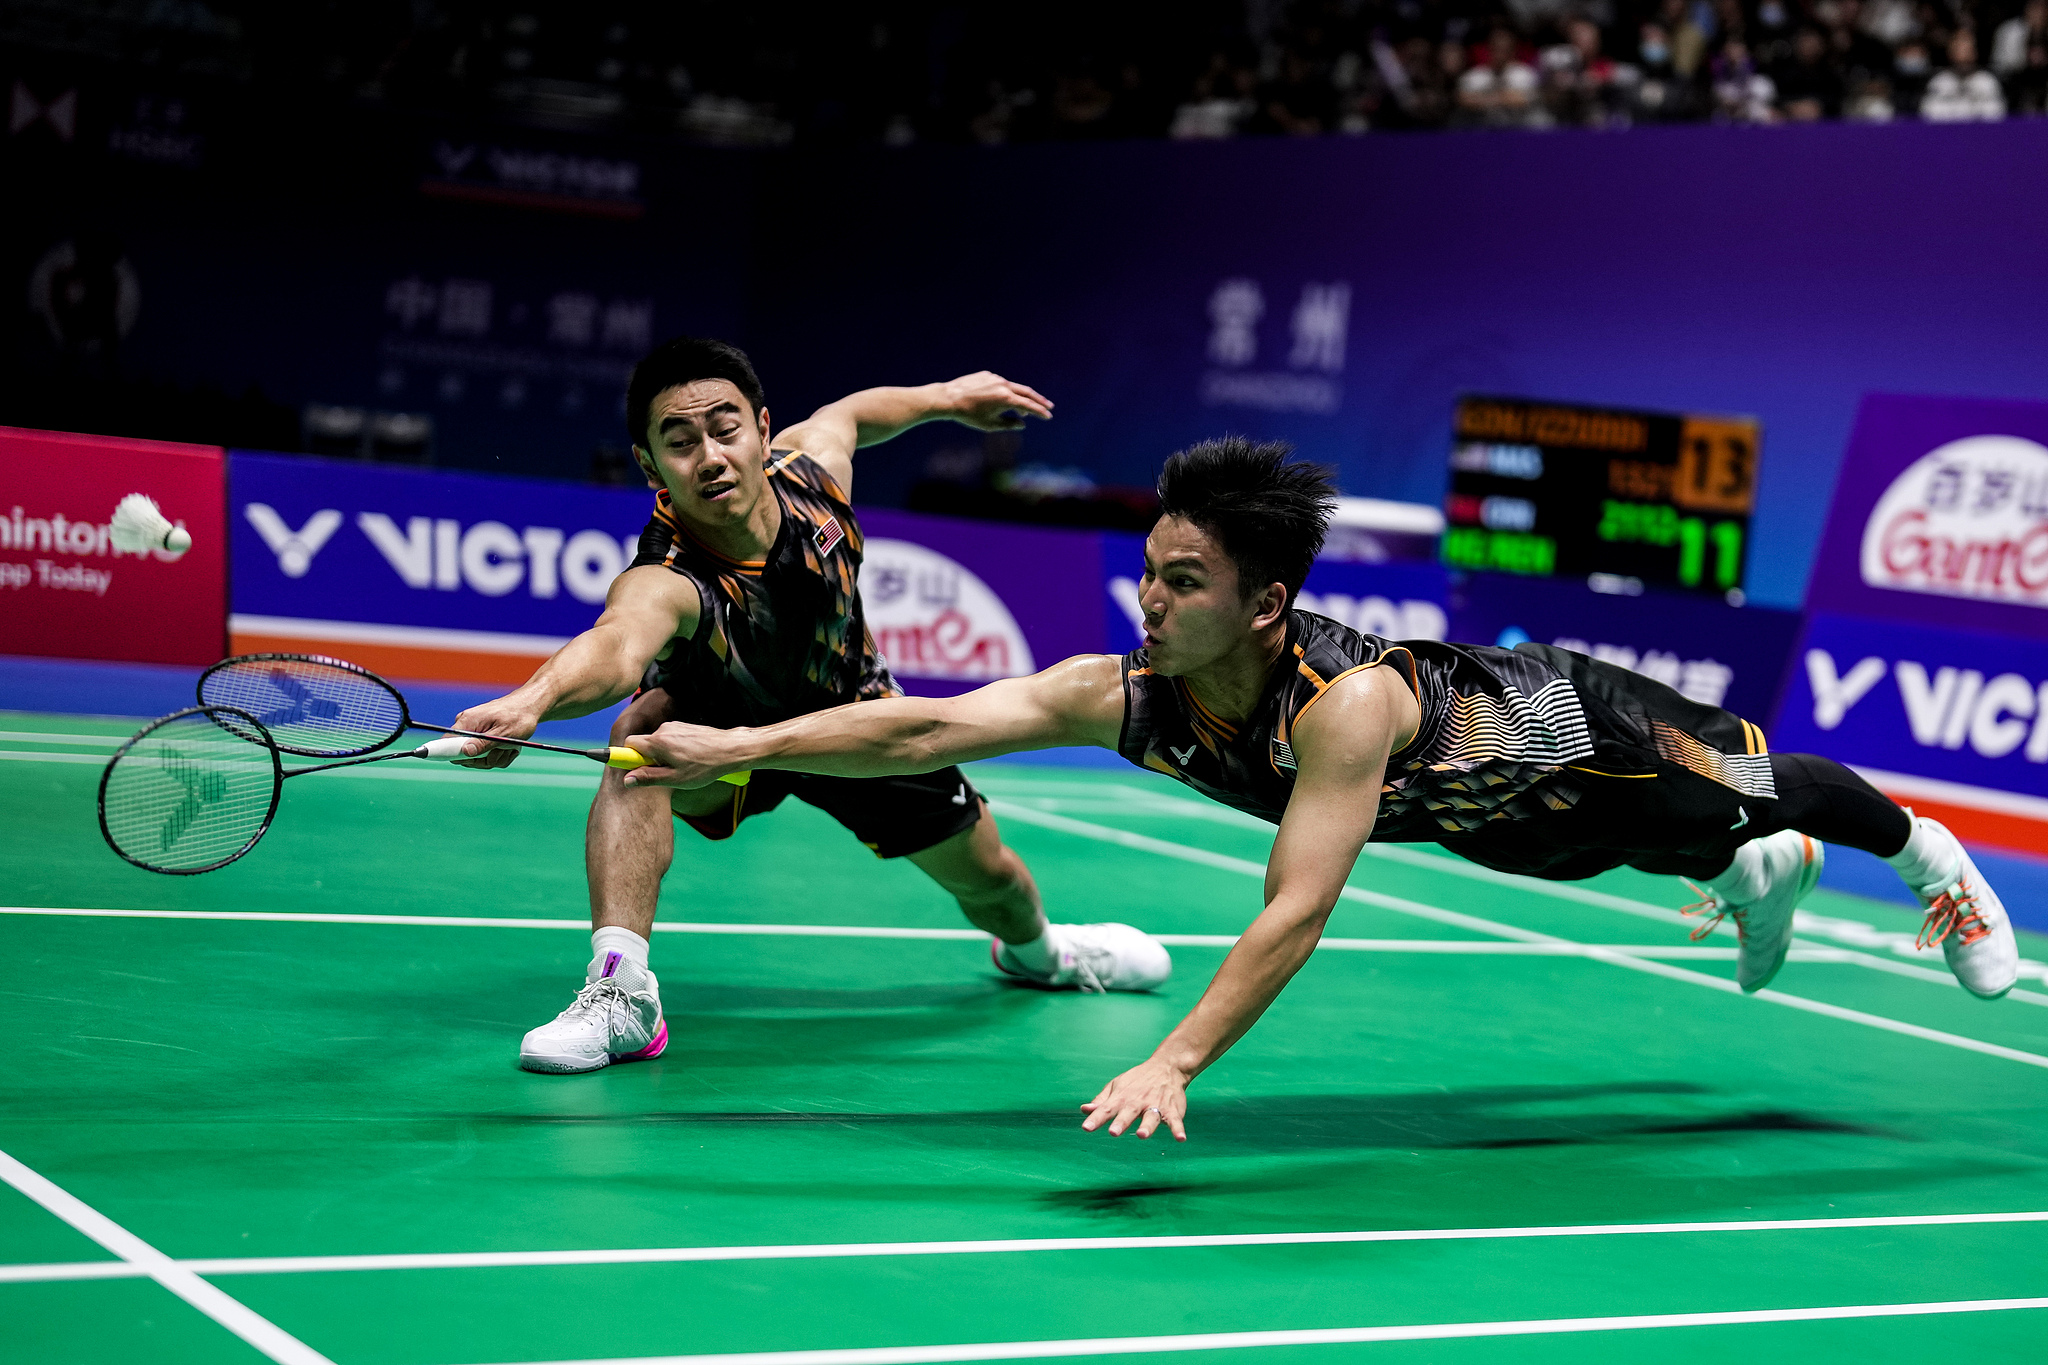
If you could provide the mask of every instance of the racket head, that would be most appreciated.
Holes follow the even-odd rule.
[[[198,681],[198,702],[224,713],[222,724],[232,726],[236,715],[254,716],[266,738],[248,732],[243,738],[272,745],[282,752],[311,757],[342,758],[369,753],[387,746],[411,724],[404,697],[386,681],[358,665],[323,656],[263,652],[224,659],[205,670]]]
[[[98,791],[98,815],[103,836],[113,852],[140,868],[173,876],[210,872],[242,857],[262,838],[274,816],[284,774],[277,749],[259,718],[250,712],[220,707],[195,707],[153,721],[116,751],[104,769]]]

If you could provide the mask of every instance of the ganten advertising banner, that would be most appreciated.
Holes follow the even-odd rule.
[[[223,452],[217,448],[0,428],[0,653],[174,664],[208,663],[221,656],[227,600]],[[152,497],[169,520],[190,532],[193,546],[184,553],[118,551],[110,543],[110,518],[122,497],[138,491]]]
[[[2048,640],[2048,404],[1874,395],[1863,400],[1848,446],[1816,565],[1809,602],[1817,610]]]

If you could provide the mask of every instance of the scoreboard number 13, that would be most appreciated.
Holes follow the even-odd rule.
[[[1688,416],[1681,426],[1678,472],[1671,491],[1672,501],[1685,510],[1730,513],[1746,516],[1753,511],[1758,429],[1754,421]]]

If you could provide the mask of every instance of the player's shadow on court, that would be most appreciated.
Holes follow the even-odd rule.
[[[1206,1152],[1230,1156],[1248,1150],[1268,1155],[1378,1149],[1486,1150],[1606,1144],[1649,1139],[1722,1139],[1731,1134],[1793,1132],[1853,1136],[1907,1142],[1918,1139],[1871,1125],[1782,1108],[1718,1107],[1700,1103],[1710,1090],[1687,1082],[1644,1081],[1578,1085],[1493,1087],[1391,1095],[1314,1095],[1206,1098],[1192,1120]],[[740,1111],[678,1111],[571,1115],[495,1115],[492,1121],[529,1124],[824,1125],[854,1129],[912,1130],[941,1145],[953,1139],[983,1147],[991,1133],[1074,1129],[1074,1113],[1040,1109],[982,1109],[954,1112]],[[1622,1101],[1631,1096],[1657,1100],[1631,1109]]]

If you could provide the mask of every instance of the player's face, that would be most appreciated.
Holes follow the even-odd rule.
[[[1164,516],[1147,537],[1140,601],[1144,614],[1144,642],[1152,668],[1160,675],[1179,676],[1199,671],[1239,648],[1254,634],[1263,596],[1247,602],[1240,593],[1238,569],[1213,536],[1189,521]]]
[[[728,380],[701,380],[663,390],[650,405],[646,445],[634,451],[650,478],[666,486],[677,514],[690,522],[710,527],[746,522],[766,495],[764,468],[770,426],[766,409],[755,415],[746,397]]]

